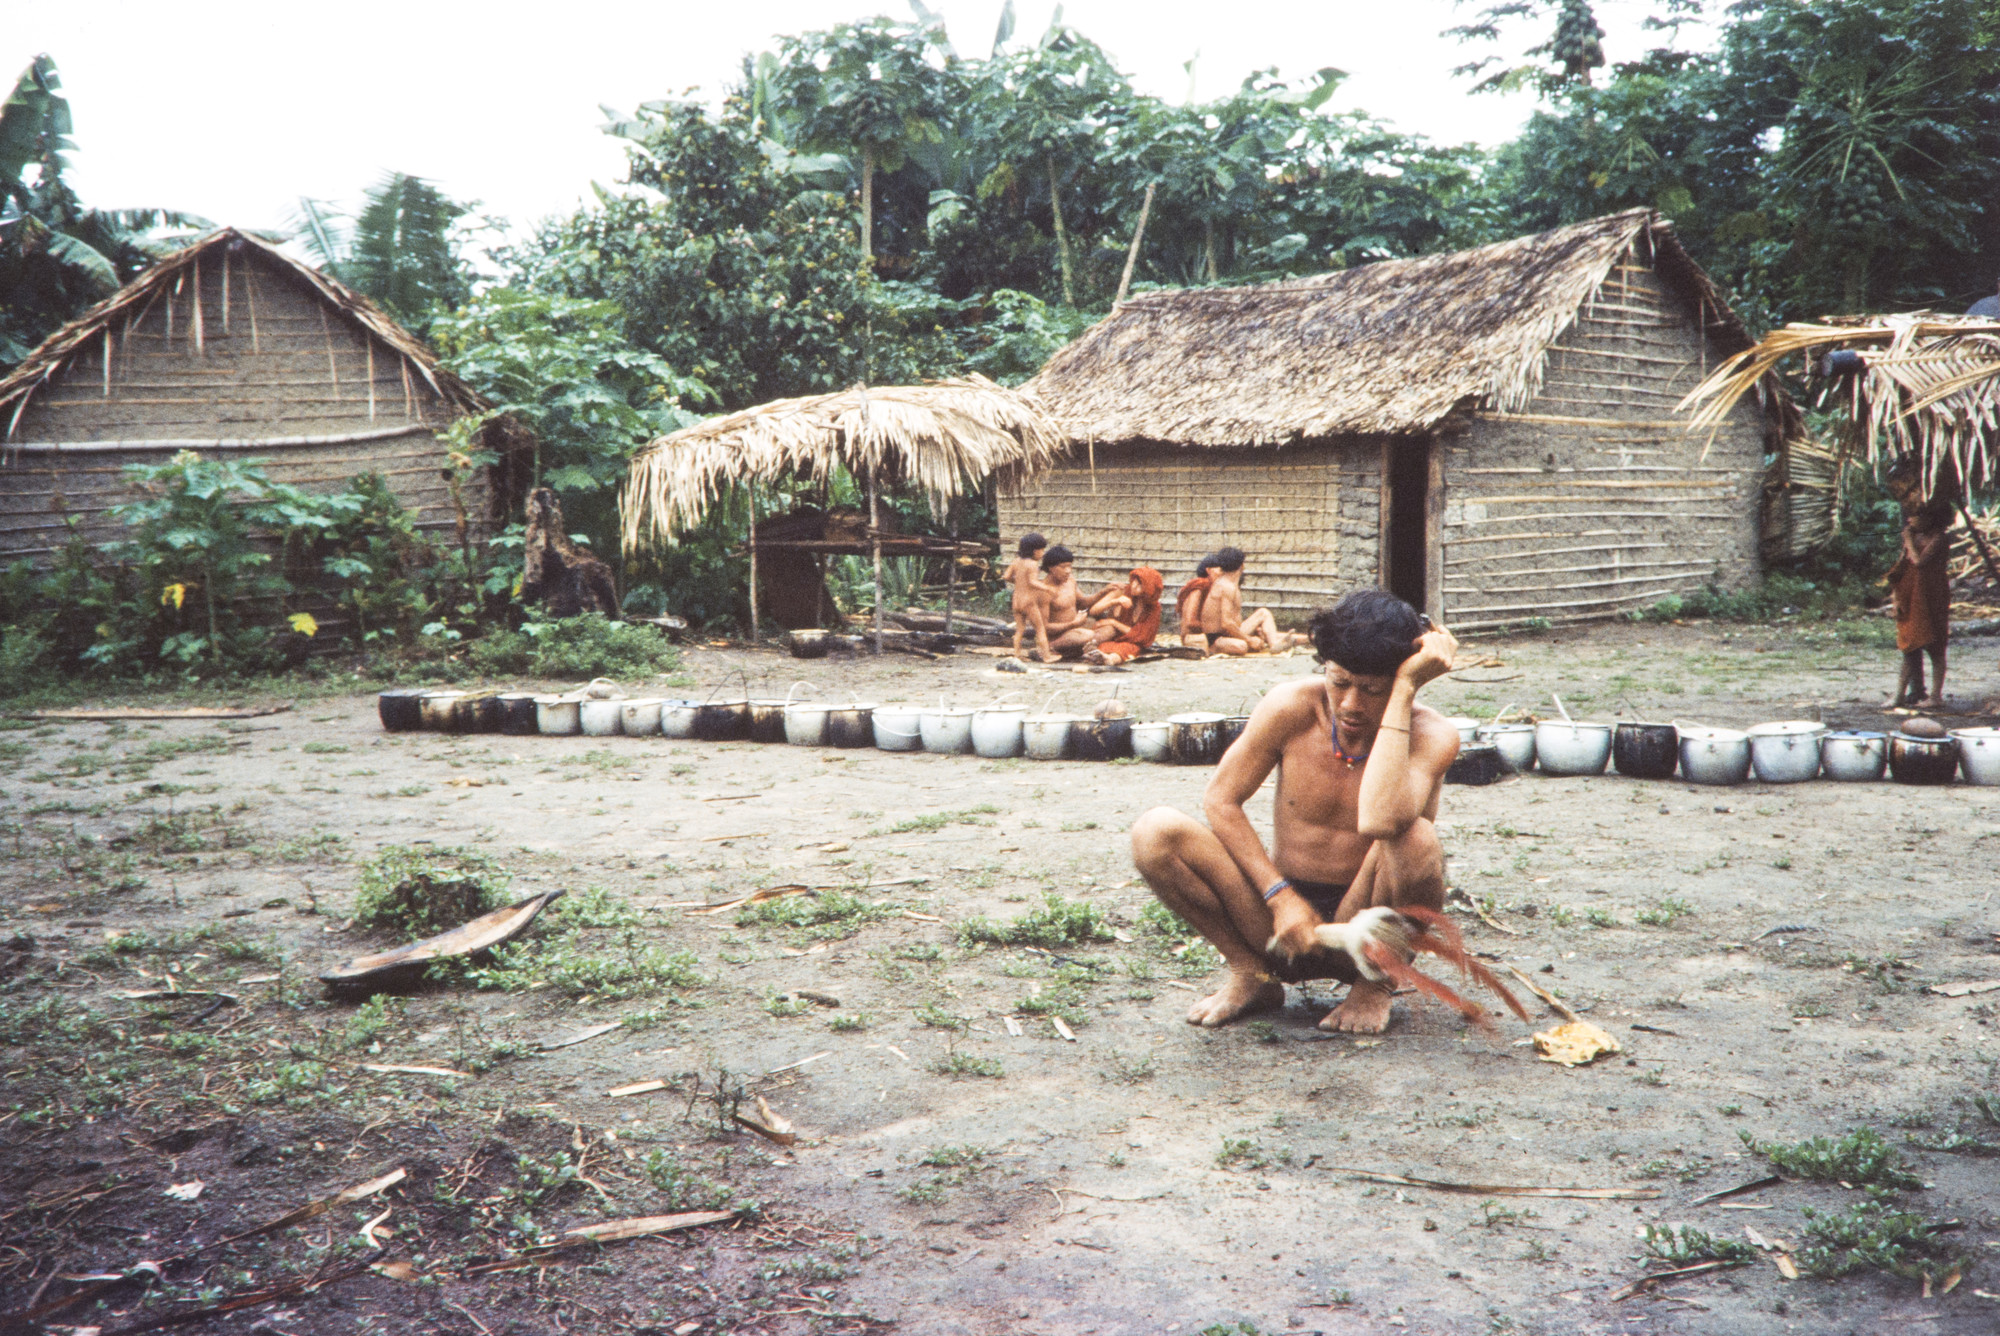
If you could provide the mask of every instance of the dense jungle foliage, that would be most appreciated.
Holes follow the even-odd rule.
[[[1036,38],[1016,38],[1010,8],[986,52],[964,52],[919,0],[910,20],[882,18],[800,34],[743,63],[718,102],[650,101],[604,127],[624,142],[629,169],[584,207],[467,261],[471,239],[498,226],[405,175],[378,184],[351,218],[302,200],[297,235],[316,259],[429,337],[453,369],[537,434],[536,476],[562,494],[571,530],[603,555],[618,555],[614,495],[631,452],[663,430],[776,397],[973,371],[1017,384],[1128,289],[1258,281],[1483,243],[1642,204],[1662,211],[1754,328],[1829,312],[1962,306],[1994,290],[2000,240],[2000,12],[1978,0],[1655,1],[1656,49],[1609,66],[1588,0],[1516,0],[1467,10],[1465,88],[1532,88],[1539,108],[1515,140],[1495,150],[1433,143],[1329,102],[1345,75],[1331,67],[1291,85],[1264,71],[1220,99],[1175,102],[1136,91],[1106,48],[1060,21]],[[272,597],[332,579],[375,644],[441,646],[522,620],[510,601],[521,535],[503,534],[471,562],[452,552],[348,555],[345,578],[323,563],[359,510],[284,521],[285,549],[322,553],[309,582],[290,561],[260,566],[212,512],[200,559],[164,561],[137,510],[130,542],[114,553],[71,552],[53,572],[9,576],[9,621],[80,581],[93,592],[7,638],[7,655],[75,665],[212,669],[283,641],[204,612],[228,591]],[[70,120],[53,64],[39,58],[0,112],[0,365],[202,221],[179,213],[94,213],[63,184]],[[625,553],[614,561],[628,609],[740,624],[745,571],[729,550],[747,518],[738,497],[671,551]],[[1804,581],[1851,585],[1877,571],[1879,515],[1856,512],[1847,541]],[[275,496],[250,470],[229,482],[240,522],[340,500]],[[181,463],[165,494],[185,499],[211,482]],[[941,524],[919,502],[896,500],[908,529]],[[975,501],[957,519],[971,533],[991,516]],[[168,585],[196,602],[152,603]]]

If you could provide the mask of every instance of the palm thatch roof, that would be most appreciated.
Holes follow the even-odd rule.
[[[1858,354],[1859,374],[1830,383],[1828,394],[1842,396],[1856,435],[1863,437],[1871,464],[1911,457],[1920,462],[1927,495],[1942,481],[1948,487],[1990,485],[2000,478],[1995,459],[2000,422],[2000,323],[1990,319],[1919,312],[1884,316],[1831,317],[1816,323],[1791,323],[1722,363],[1680,406],[1694,409],[1691,429],[1713,429],[1743,395],[1775,373],[1787,358],[1800,355],[1810,368],[1830,352],[1845,351]]]
[[[136,323],[162,293],[177,292],[205,259],[235,248],[251,248],[316,291],[327,303],[407,360],[412,369],[457,413],[476,413],[491,407],[476,391],[441,366],[434,352],[368,299],[262,238],[225,226],[168,256],[123,287],[50,335],[0,382],[0,413],[13,404],[4,436],[10,437],[34,391],[121,318]]]
[[[1616,263],[1636,246],[1670,286],[1702,309],[1704,328],[1728,353],[1751,343],[1747,333],[1673,236],[1669,223],[1643,208],[1467,251],[1387,261],[1304,279],[1244,287],[1162,291],[1130,299],[1052,359],[1026,387],[1059,419],[1072,443],[1150,440],[1209,447],[1268,445],[1347,434],[1422,432],[1469,403],[1518,412],[1539,390],[1546,353],[1596,294]]]
[[[924,493],[936,509],[995,474],[1010,488],[1050,467],[1065,445],[1055,427],[1030,398],[976,375],[913,386],[850,389],[838,393],[776,401],[692,426],[654,441],[633,457],[621,503],[626,547],[647,539],[666,541],[699,523],[710,504],[729,486],[799,479],[824,480],[839,466],[856,477],[908,485]]]

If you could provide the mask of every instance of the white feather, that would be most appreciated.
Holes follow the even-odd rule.
[[[1326,949],[1343,951],[1352,959],[1362,977],[1372,981],[1381,981],[1386,976],[1368,960],[1362,949],[1370,939],[1403,950],[1407,939],[1400,915],[1387,907],[1372,907],[1362,911],[1351,920],[1341,924],[1323,924],[1314,930],[1316,939]]]

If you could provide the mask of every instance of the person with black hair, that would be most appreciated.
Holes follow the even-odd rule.
[[[1023,655],[1023,636],[1031,626],[1035,633],[1036,655],[1045,662],[1053,662],[1056,656],[1050,648],[1045,617],[1045,608],[1049,587],[1041,578],[1041,557],[1050,544],[1042,534],[1030,532],[1022,537],[1017,548],[1017,558],[1006,567],[1003,577],[1011,587],[1011,611],[1014,624],[1013,651],[1017,659]]]
[[[1209,585],[1199,607],[1199,626],[1209,655],[1243,656],[1253,652],[1280,651],[1305,643],[1307,636],[1280,630],[1271,611],[1260,607],[1246,616],[1243,612],[1241,584],[1247,559],[1242,550],[1233,547],[1224,547],[1203,562],[1209,569]]]
[[[1444,774],[1458,752],[1458,732],[1441,714],[1415,700],[1423,686],[1451,669],[1457,641],[1388,591],[1366,588],[1313,615],[1309,624],[1322,674],[1280,683],[1258,703],[1241,737],[1225,753],[1202,798],[1206,824],[1169,807],[1156,808],[1142,815],[1131,834],[1135,865],[1157,897],[1217,947],[1230,973],[1222,987],[1190,1008],[1188,1023],[1214,1028],[1253,1010],[1282,1006],[1285,981],[1335,977],[1353,985],[1345,999],[1319,1023],[1323,1030],[1375,1034],[1389,1024],[1390,994],[1387,984],[1360,976],[1350,956],[1321,946],[1314,929],[1348,922],[1368,908],[1443,910],[1444,861],[1435,826]],[[1244,810],[1274,768],[1278,773],[1269,850]]]
[[[1077,655],[1094,644],[1097,639],[1086,611],[1079,606],[1080,596],[1074,573],[1074,556],[1066,546],[1058,544],[1044,552],[1040,563],[1046,591],[1042,596],[1045,625],[1049,636],[1047,661]]]

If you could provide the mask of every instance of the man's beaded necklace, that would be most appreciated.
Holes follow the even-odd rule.
[[[1333,752],[1336,759],[1344,763],[1347,768],[1351,770],[1361,765],[1367,760],[1369,753],[1364,753],[1358,756],[1348,754],[1339,742],[1337,720],[1330,729],[1330,736]]]

